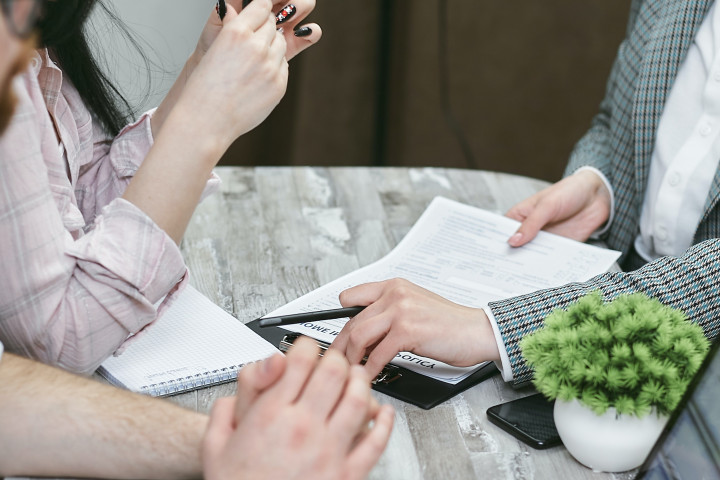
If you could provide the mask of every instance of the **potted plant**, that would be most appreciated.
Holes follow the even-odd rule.
[[[629,470],[639,466],[652,448],[670,414],[680,401],[687,386],[700,366],[710,345],[701,328],[687,320],[682,312],[666,306],[642,293],[621,295],[606,303],[599,292],[593,292],[581,298],[566,310],[558,309],[548,316],[544,326],[524,339],[520,344],[523,355],[534,370],[534,386],[548,398],[555,401],[554,414],[556,426],[566,448],[578,461],[595,470],[614,472]]]

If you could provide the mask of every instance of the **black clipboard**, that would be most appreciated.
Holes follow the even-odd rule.
[[[471,375],[457,384],[449,384],[417,373],[401,367],[391,366],[398,375],[390,375],[389,381],[375,381],[371,387],[375,390],[424,409],[430,409],[499,372],[493,362],[489,362],[479,368]],[[259,328],[258,319],[245,324],[252,330],[278,348],[285,336],[294,333],[279,327],[273,327]],[[382,380],[379,375],[378,380]]]

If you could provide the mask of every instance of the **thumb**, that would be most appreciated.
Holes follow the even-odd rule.
[[[552,219],[552,212],[548,209],[544,209],[541,207],[535,209],[524,219],[516,232],[512,235],[508,241],[508,244],[513,247],[520,247],[530,242],[537,236],[538,232],[544,228]]]
[[[211,411],[207,428],[202,445],[202,457],[207,460],[218,457],[222,449],[228,443],[233,431],[233,402],[231,398],[220,398],[214,404]]]

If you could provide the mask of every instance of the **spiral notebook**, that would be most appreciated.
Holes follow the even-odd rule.
[[[247,364],[267,358],[279,350],[191,286],[187,286],[162,316],[128,347],[123,354],[107,359],[96,372],[111,383],[135,392],[156,396],[166,396],[235,380],[240,369]]]

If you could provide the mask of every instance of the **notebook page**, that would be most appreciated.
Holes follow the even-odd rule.
[[[198,388],[204,384],[218,383],[236,378],[238,369],[245,364],[261,360],[279,352],[274,346],[258,335],[191,286],[187,286],[159,320],[130,345],[122,355],[106,359],[97,372],[113,383],[133,391],[160,395]],[[164,391],[162,386],[170,386],[170,392]]]

